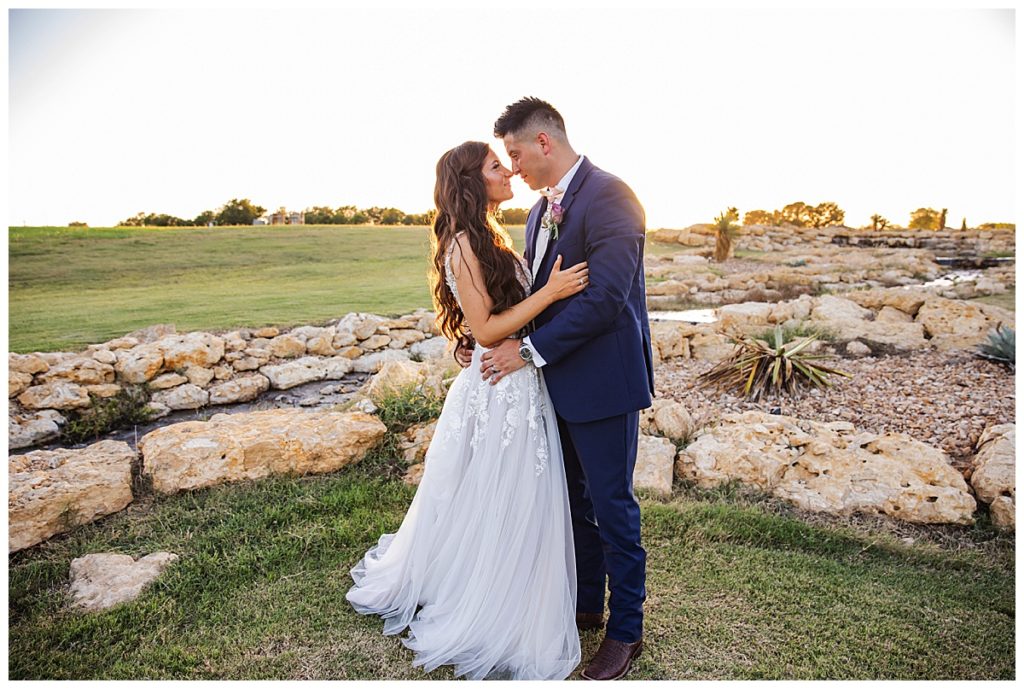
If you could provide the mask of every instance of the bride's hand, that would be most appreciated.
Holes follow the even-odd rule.
[[[588,283],[588,267],[586,262],[581,262],[565,270],[561,270],[562,256],[558,255],[556,259],[549,278],[543,289],[547,290],[553,301],[563,299],[578,293],[584,289]]]

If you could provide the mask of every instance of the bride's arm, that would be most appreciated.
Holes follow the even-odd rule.
[[[521,329],[552,303],[577,293],[584,289],[588,273],[585,262],[563,271],[559,270],[561,263],[561,255],[557,259],[550,278],[544,287],[517,304],[497,314],[491,314],[494,304],[487,292],[481,266],[465,235],[459,235],[451,257],[452,272],[455,278],[466,323],[478,343],[485,347],[491,347]]]

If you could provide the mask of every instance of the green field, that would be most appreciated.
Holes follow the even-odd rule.
[[[173,323],[179,331],[228,329],[236,327],[287,326],[323,322],[356,310],[394,316],[432,305],[428,285],[428,227],[313,226],[272,226],[266,227],[168,228],[9,228],[9,345],[12,352],[77,350],[156,323]],[[651,242],[646,250],[652,254],[675,253],[678,247]],[[519,251],[523,250],[523,227],[508,228]]]
[[[269,325],[286,326],[322,322],[356,310],[393,315],[431,306],[428,284],[428,228],[422,227],[285,226],[218,228],[9,228],[9,349],[14,352],[76,350],[155,323],[172,323],[181,331]],[[523,228],[511,228],[512,236],[522,245]]]
[[[14,679],[364,679],[415,679],[423,676],[397,638],[382,636],[380,619],[357,615],[343,598],[351,583],[348,571],[383,532],[396,530],[415,490],[364,463],[336,474],[298,478],[278,477],[163,497],[142,493],[128,509],[9,558],[9,678]],[[809,518],[774,500],[726,489],[708,493],[678,485],[671,500],[641,498],[643,537],[648,556],[645,650],[628,679],[1014,679],[1014,538],[993,532],[985,517],[976,527],[915,527],[880,518]],[[87,553],[116,552],[139,556],[166,549],[182,557],[136,600],[100,613],[82,614],[67,607],[70,560]],[[588,631],[581,636],[584,659],[595,653],[601,634]],[[430,677],[452,678],[451,667],[442,667]]]

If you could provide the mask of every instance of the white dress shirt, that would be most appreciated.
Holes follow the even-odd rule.
[[[550,238],[548,229],[540,227],[536,242],[536,249],[531,268],[535,279],[547,248]],[[553,198],[550,203],[560,203],[574,176],[584,160],[584,156],[580,155],[576,162],[566,173],[556,185],[563,192]],[[538,367],[544,366],[546,362],[532,344],[528,336],[522,341],[532,353],[532,361]]]

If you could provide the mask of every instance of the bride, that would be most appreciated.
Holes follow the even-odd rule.
[[[576,623],[576,574],[569,506],[555,414],[540,370],[530,364],[491,384],[480,375],[481,355],[504,339],[521,332],[548,305],[585,289],[588,271],[585,262],[561,271],[559,256],[547,285],[530,296],[531,277],[524,260],[513,251],[511,239],[493,216],[500,203],[511,198],[510,173],[486,143],[467,142],[445,153],[438,162],[434,196],[437,213],[431,234],[433,295],[442,333],[466,346],[474,338],[473,363],[452,382],[427,453],[422,481],[398,532],[383,535],[351,571],[355,583],[346,596],[357,612],[382,616],[385,634],[409,633],[401,641],[415,653],[413,664],[429,672],[441,665],[454,664],[456,675],[476,679],[565,679],[580,662],[580,646]]]

